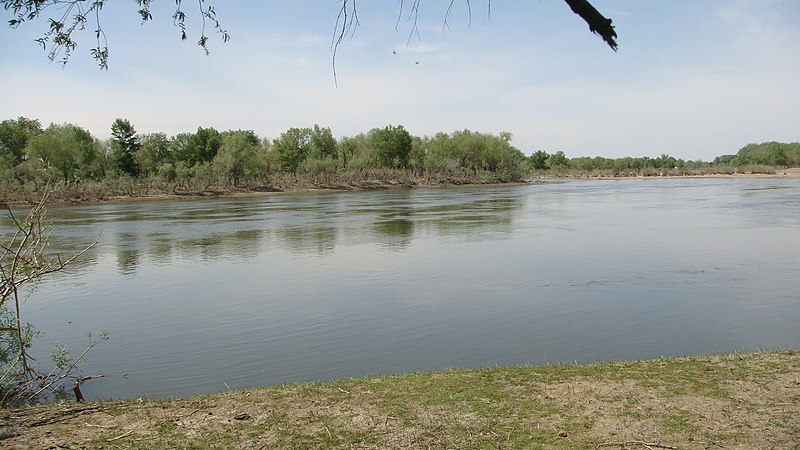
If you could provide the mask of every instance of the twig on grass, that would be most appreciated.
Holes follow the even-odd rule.
[[[610,442],[598,444],[594,449],[599,449],[603,447],[615,446],[624,447],[628,445],[640,445],[652,450],[654,448],[668,449],[677,450],[677,447],[656,443],[650,443],[642,441],[637,441],[633,441],[615,442]]]
[[[112,442],[123,438],[133,433],[134,429],[132,429],[126,432],[121,435],[117,436],[113,438],[107,439],[107,442]]]
[[[200,409],[196,409],[187,414],[178,416],[178,419],[180,419],[188,417],[198,412],[200,412]]]
[[[87,422],[83,423],[88,427],[92,427],[106,429],[115,428],[118,426],[116,425],[104,425],[94,424]]]

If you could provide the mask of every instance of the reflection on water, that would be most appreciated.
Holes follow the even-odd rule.
[[[306,253],[310,253],[318,255],[324,255],[333,251],[337,237],[337,229],[332,227],[317,227],[313,226],[284,227],[277,229],[273,235],[280,245],[279,246],[288,250],[292,253],[300,255]]]
[[[88,245],[100,235],[101,244],[76,265],[76,269],[97,264],[103,253],[114,252],[119,274],[132,276],[143,262],[155,265],[169,265],[177,259],[206,261],[254,258],[266,248],[281,248],[296,256],[311,255],[323,256],[334,251],[340,236],[347,236],[346,242],[371,242],[390,252],[403,252],[411,244],[416,229],[426,235],[442,233],[470,240],[485,240],[484,232],[507,233],[511,230],[514,213],[524,208],[528,197],[516,191],[485,199],[485,192],[474,191],[465,193],[451,190],[425,191],[402,190],[396,192],[348,194],[287,195],[230,200],[203,200],[57,208],[51,211],[59,234],[52,249],[62,254],[74,253]]]
[[[413,236],[414,226],[414,222],[407,219],[389,219],[376,222],[373,225],[373,229],[377,235],[385,238],[381,243],[388,249],[392,251],[402,251],[410,245]]]
[[[111,340],[93,350],[85,371],[106,373],[106,378],[85,385],[85,394],[95,397],[177,396],[240,387],[441,368],[640,358],[800,345],[800,298],[795,285],[800,272],[800,180],[717,179],[659,180],[577,181],[541,185],[348,193],[279,194],[249,197],[95,205],[50,209],[54,222],[53,250],[67,255],[100,238],[100,243],[57,281],[45,282],[27,305],[30,321],[48,333],[34,351],[46,355],[54,341],[80,349],[87,331],[110,330]]]

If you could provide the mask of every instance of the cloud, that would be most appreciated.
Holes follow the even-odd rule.
[[[396,45],[393,50],[398,53],[421,54],[430,54],[439,52],[439,48],[430,44],[420,43],[408,45]]]

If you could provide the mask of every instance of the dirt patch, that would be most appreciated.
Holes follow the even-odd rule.
[[[776,170],[776,174],[779,175],[794,177],[800,177],[800,168],[794,167],[796,168],[778,169]]]

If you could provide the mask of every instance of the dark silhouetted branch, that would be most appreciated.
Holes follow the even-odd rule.
[[[605,17],[586,0],[565,0],[574,13],[578,15],[586,21],[589,26],[590,31],[597,34],[602,37],[605,42],[615,51],[617,51],[617,43],[616,41],[617,35],[612,24],[612,20]]]

